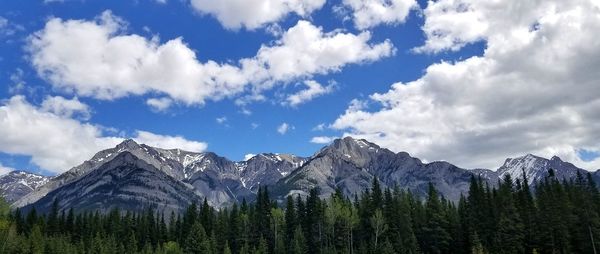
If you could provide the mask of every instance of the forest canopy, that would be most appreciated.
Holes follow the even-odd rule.
[[[513,180],[508,175],[494,187],[476,176],[472,176],[469,192],[456,203],[445,200],[430,183],[427,199],[420,200],[407,189],[382,189],[377,179],[373,180],[371,188],[353,197],[344,197],[340,191],[325,199],[320,199],[318,189],[313,189],[306,198],[288,196],[286,202],[279,204],[270,198],[267,187],[260,187],[256,201],[251,204],[244,202],[217,211],[206,202],[201,205],[191,204],[184,214],[160,214],[150,210],[138,214],[116,210],[106,214],[90,211],[79,212],[60,208],[57,201],[48,214],[38,214],[34,209],[23,215],[20,210],[10,211],[6,202],[0,202],[0,253],[252,253],[470,253],[595,253],[600,237],[600,197],[597,187],[590,177],[579,174],[572,180],[556,179],[551,169],[548,176],[531,188],[526,178]]]

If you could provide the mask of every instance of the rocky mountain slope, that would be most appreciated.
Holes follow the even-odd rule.
[[[172,181],[187,188],[200,201],[205,198],[212,205],[218,207],[240,202],[244,199],[253,200],[259,184],[268,185],[274,184],[280,179],[302,164],[306,159],[291,155],[269,154],[260,154],[246,161],[234,162],[210,152],[202,153],[196,153],[175,149],[166,150],[139,144],[132,140],[127,140],[113,148],[101,151],[95,155],[89,160],[54,178],[44,185],[13,203],[13,207],[24,207],[32,203],[44,210],[56,198],[67,207],[78,207],[84,209],[94,209],[102,206],[111,207],[108,202],[101,203],[94,197],[103,197],[108,199],[108,194],[102,191],[106,189],[117,188],[122,184],[123,179],[104,182],[106,175],[99,175],[96,171],[107,170],[105,165],[112,165],[116,169],[122,170],[118,165],[123,163],[123,167],[131,167],[138,164],[132,164],[121,158],[121,154],[128,154],[136,160],[146,163],[146,167],[139,167],[136,169],[154,169],[169,177],[153,185],[173,185]],[[139,193],[151,194],[157,197],[149,197],[144,201],[119,193],[121,201],[110,199],[117,203],[130,199],[135,204],[127,207],[137,209],[151,205],[151,201],[158,202],[177,203],[167,200],[161,201],[160,197],[165,195],[148,186],[143,184],[136,186],[128,186],[128,188],[136,188]],[[87,182],[102,182],[103,189],[91,188]],[[176,210],[182,207],[172,205],[164,210]],[[151,181],[150,176],[140,177],[146,181]],[[192,200],[187,195],[184,200]],[[159,176],[154,172],[152,176]]]
[[[526,155],[514,158],[507,158],[502,166],[494,171],[485,169],[472,170],[474,174],[479,175],[484,179],[488,180],[491,184],[497,184],[493,181],[502,180],[506,175],[510,175],[512,179],[524,179],[523,172],[527,178],[529,185],[533,187],[539,182],[544,180],[549,174],[549,169],[553,170],[556,178],[560,180],[565,179],[574,179],[579,171],[585,178],[589,171],[579,168],[568,162],[564,161],[555,155],[550,159],[545,158],[530,154]],[[590,173],[595,182],[600,183],[600,171]]]
[[[89,160],[50,180],[45,184],[13,203],[13,207],[35,206],[42,210],[47,209],[55,199],[59,200],[62,208],[97,209],[104,211],[116,206],[130,210],[138,210],[149,207],[165,211],[180,211],[191,202],[206,199],[212,206],[221,207],[244,200],[253,201],[259,185],[269,185],[272,196],[281,199],[290,194],[306,195],[310,188],[318,187],[322,196],[327,197],[338,187],[348,196],[359,194],[366,188],[370,187],[373,178],[378,178],[384,187],[398,187],[410,190],[422,197],[426,195],[428,182],[432,182],[442,195],[451,200],[458,200],[461,194],[467,194],[471,175],[479,175],[493,185],[507,173],[514,178],[521,177],[524,169],[531,183],[543,179],[547,174],[549,168],[553,168],[559,178],[572,178],[578,171],[587,172],[555,157],[550,160],[531,155],[509,159],[496,171],[484,169],[467,170],[443,161],[424,163],[404,152],[396,153],[364,140],[347,137],[335,141],[308,158],[285,154],[259,154],[245,161],[235,162],[211,152],[197,153],[174,149],[159,149],[127,140],[113,148],[101,151]],[[600,173],[594,173],[595,179],[600,180]]]
[[[176,179],[171,176],[128,151],[123,151],[111,160],[76,180],[52,190],[46,195],[32,204],[24,207],[25,211],[32,205],[39,211],[47,213],[56,199],[60,208],[72,208],[78,211],[88,210],[93,211],[107,212],[114,208],[118,208],[131,211],[141,212],[149,208],[167,214],[174,212],[182,212],[190,203],[201,201],[199,196],[194,193],[193,188]]]
[[[467,193],[471,172],[457,167],[447,162],[422,163],[419,159],[411,157],[407,152],[395,153],[387,149],[378,146],[365,140],[359,140],[349,137],[337,139],[331,145],[324,148],[302,166],[283,179],[274,188],[276,195],[300,194],[305,196],[310,188],[318,187],[322,196],[327,197],[339,187],[345,195],[360,194],[364,189],[370,187],[373,178],[377,177],[385,188],[397,186],[406,189],[410,189],[423,197],[427,190],[428,183],[432,182],[441,193],[446,197],[453,200],[457,200],[461,193]]]
[[[28,172],[22,171],[12,171],[8,173],[0,176],[0,195],[4,195],[3,196],[7,202],[11,203],[30,193],[39,187],[45,184],[49,181],[50,177],[34,174]]]

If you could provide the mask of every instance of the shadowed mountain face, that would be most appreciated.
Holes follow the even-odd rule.
[[[384,187],[392,187],[397,186],[405,189],[409,189],[419,195],[424,196],[427,190],[428,183],[432,182],[443,195],[452,200],[457,200],[461,193],[466,193],[471,175],[470,171],[459,168],[447,162],[435,162],[426,164],[406,153],[395,153],[387,149],[378,146],[365,140],[358,140],[348,137],[336,140],[329,146],[324,148],[301,167],[280,181],[275,190],[276,195],[298,194],[307,195],[309,188],[318,187],[322,196],[329,196],[336,188],[340,188],[344,194],[350,196],[361,193],[364,189],[370,187],[374,177],[378,178]]]
[[[274,197],[282,199],[291,194],[306,195],[311,188],[319,188],[323,197],[329,196],[339,187],[345,195],[352,196],[370,187],[374,177],[378,178],[383,187],[410,189],[415,194],[424,197],[430,182],[449,200],[457,201],[461,194],[467,194],[471,176],[478,175],[493,185],[508,173],[514,178],[521,178],[523,170],[532,184],[546,177],[549,168],[553,168],[559,178],[573,178],[577,171],[587,172],[555,157],[549,160],[531,155],[506,160],[505,164],[496,171],[484,169],[466,170],[444,161],[425,163],[405,152],[395,153],[367,141],[347,137],[335,141],[308,158],[284,154],[259,154],[245,161],[235,162],[210,152],[196,153],[175,149],[166,150],[138,144],[131,140],[127,140],[115,147],[99,152],[91,159],[55,178],[13,203],[13,207],[34,206],[46,211],[56,198],[62,207],[83,210],[96,210],[107,211],[114,207],[137,211],[148,207],[167,212],[180,211],[192,202],[207,199],[208,203],[216,207],[222,207],[244,200],[254,200],[259,185],[268,186]],[[599,174],[595,173],[591,176],[596,180],[600,179]]]
[[[67,184],[53,190],[30,206],[35,206],[38,211],[47,212],[52,206],[53,202],[57,199],[60,209],[72,208],[78,211],[99,211],[104,213],[116,208],[132,211],[140,212],[148,208],[168,214],[172,212],[182,212],[191,202],[198,202],[200,197],[195,194],[192,188],[188,186],[143,160],[137,157],[132,152],[124,151],[111,160],[73,182]]]
[[[111,165],[121,171],[128,168],[135,164],[128,163],[119,156],[126,153],[149,166],[143,168],[151,168],[155,169],[179,184],[186,187],[201,202],[205,197],[212,206],[220,207],[244,200],[253,200],[259,184],[268,185],[274,184],[281,178],[302,164],[306,159],[291,155],[267,154],[260,154],[247,161],[234,162],[210,152],[202,153],[196,153],[175,149],[166,150],[138,144],[132,140],[127,140],[113,148],[105,150],[98,153],[89,160],[54,178],[44,185],[13,203],[13,207],[22,207],[30,204],[41,205],[40,209],[47,207],[49,200],[56,198],[63,204],[70,207],[74,207],[75,202],[68,203],[63,196],[69,194],[69,199],[78,200],[87,204],[83,208],[101,207],[101,205],[108,206],[110,202],[99,203],[98,200],[87,201],[83,199],[99,196],[109,198],[107,193],[94,193],[103,189],[90,189],[80,182],[84,180],[92,182],[99,181],[97,171],[106,169],[106,165]],[[150,198],[141,204],[142,200],[133,200],[129,202],[140,202],[140,204],[132,205],[127,208],[138,208],[149,205],[153,202],[167,202],[157,198]],[[149,186],[139,185],[135,187],[142,193],[151,193],[156,191]],[[152,176],[159,177],[156,173],[136,180],[151,182]],[[104,188],[109,188],[111,181],[104,184]],[[125,178],[133,176],[125,174]],[[121,181],[114,184],[122,184]],[[60,189],[59,193],[53,193]],[[123,181],[128,179],[119,179]]]
[[[11,203],[30,193],[39,187],[47,183],[51,178],[51,177],[44,176],[30,173],[23,171],[13,171],[0,176],[0,194],[4,197],[7,202]]]

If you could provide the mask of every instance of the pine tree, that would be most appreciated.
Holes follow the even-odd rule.
[[[209,240],[207,238],[206,232],[198,220],[192,226],[189,234],[186,239],[184,249],[186,253],[202,254],[207,253],[211,253],[211,249]]]
[[[40,254],[44,253],[44,246],[45,244],[43,235],[39,226],[39,225],[35,224],[37,225],[33,225],[29,238],[30,253],[35,254]]]
[[[223,250],[223,254],[232,254],[232,252],[229,246],[229,244],[226,240]]]
[[[255,251],[254,250],[254,254],[268,254],[268,246],[266,240],[262,237],[259,238],[259,243]]]
[[[382,209],[383,207],[383,196],[381,186],[377,177],[374,177],[372,182],[371,195],[371,208],[374,209]]]
[[[58,200],[54,198],[51,209],[50,213],[48,216],[48,221],[47,234],[52,235],[54,235],[58,233],[60,229],[59,226],[59,216],[58,218],[59,212],[59,207]]]
[[[506,174],[498,192],[497,205],[499,209],[499,216],[497,236],[497,242],[496,249],[508,254],[513,253],[523,253],[524,249],[524,227],[517,211],[513,199],[512,179],[509,174]]]
[[[293,236],[294,230],[296,229],[297,223],[297,219],[295,206],[293,198],[290,194],[286,199],[285,221],[286,238],[285,242],[288,243],[290,242]]]
[[[438,194],[433,185],[434,184],[429,183],[429,187],[428,196],[426,204],[426,219],[427,223],[423,229],[424,236],[425,236],[423,249],[427,253],[447,253],[451,238],[446,229],[448,222],[444,214],[443,207],[439,199]]]
[[[307,248],[306,248],[304,235],[300,226],[299,226],[295,229],[294,234],[292,240],[290,244],[290,253],[293,254],[303,254],[307,253]]]

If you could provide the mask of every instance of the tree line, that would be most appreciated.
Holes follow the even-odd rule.
[[[445,200],[430,183],[427,198],[419,199],[409,191],[398,188],[382,189],[377,179],[373,180],[371,188],[353,197],[345,197],[339,190],[326,199],[320,199],[318,189],[312,189],[306,198],[288,196],[286,202],[279,204],[270,198],[266,186],[259,189],[256,201],[251,204],[244,202],[217,211],[205,201],[201,205],[191,204],[183,214],[160,214],[151,210],[141,213],[134,213],[114,210],[107,214],[59,210],[56,200],[49,214],[39,214],[33,209],[25,215],[18,210],[10,212],[6,203],[0,203],[0,253],[241,253],[290,253],[294,254],[311,253],[510,253],[595,253],[600,244],[600,222],[599,217],[600,195],[591,175],[578,174],[573,180],[557,179],[551,169],[548,176],[530,189],[525,173],[522,179],[513,180],[508,174],[494,186],[476,176],[472,176],[469,192],[456,203]]]

